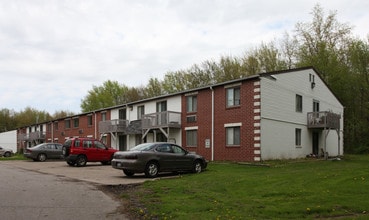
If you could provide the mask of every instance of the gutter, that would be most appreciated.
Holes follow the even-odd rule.
[[[211,106],[211,161],[214,161],[214,91],[212,86],[210,86],[210,90],[212,91]]]

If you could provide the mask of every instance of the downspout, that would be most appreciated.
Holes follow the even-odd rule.
[[[96,140],[97,138],[97,118],[95,110],[93,113],[94,115],[94,134]]]
[[[51,120],[51,143],[54,143],[54,125],[53,127],[54,123],[53,120],[52,122]]]
[[[211,85],[210,88],[211,92],[212,90],[211,107],[211,161],[214,161],[214,91]]]

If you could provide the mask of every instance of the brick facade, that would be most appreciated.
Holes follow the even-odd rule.
[[[260,83],[256,80],[244,81],[234,84],[211,87],[197,91],[197,93],[182,94],[182,143],[188,150],[196,152],[204,156],[209,160],[213,159],[219,161],[227,160],[230,161],[260,161]],[[226,127],[235,125],[240,127],[240,144],[229,146],[226,143]],[[240,104],[232,107],[227,107],[226,102],[226,89],[234,87],[240,88]],[[197,147],[188,147],[186,140],[186,128],[191,129],[197,129]],[[187,112],[186,96],[197,96],[197,102],[198,104],[196,112]],[[214,106],[214,119],[213,156],[211,147],[205,145],[207,140],[212,141],[212,106]],[[187,116],[196,116],[196,122],[187,122]],[[211,102],[214,96],[214,104]]]

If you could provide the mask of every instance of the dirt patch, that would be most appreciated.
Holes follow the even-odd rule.
[[[130,219],[148,219],[147,210],[144,205],[140,203],[139,197],[140,193],[144,191],[143,187],[141,187],[141,184],[127,184],[123,185],[101,185],[97,188],[114,199],[119,201],[121,204],[116,211],[125,215]],[[154,218],[149,218],[152,219]]]

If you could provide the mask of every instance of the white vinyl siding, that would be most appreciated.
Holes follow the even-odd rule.
[[[313,111],[314,100],[319,100],[319,111],[331,111],[338,114],[343,114],[343,107],[319,76],[315,73],[313,69],[306,69],[298,71],[276,74],[271,77],[260,77],[260,93],[261,107],[260,116],[261,120],[260,124],[261,148],[261,157],[263,160],[270,159],[293,158],[304,157],[312,152],[312,134],[311,130],[307,128],[307,113]],[[336,132],[331,131],[327,137],[327,150],[331,156],[337,153],[338,139]],[[302,107],[301,112],[296,112],[296,95],[302,96]],[[295,137],[296,128],[301,129],[301,145],[297,148]],[[313,89],[311,85],[310,78],[314,78],[315,85]],[[324,146],[324,138],[320,138],[319,146]],[[343,138],[340,139],[341,152],[343,152]],[[343,129],[343,118],[341,118],[341,133]]]

